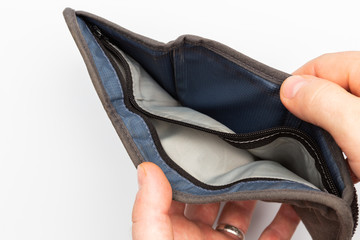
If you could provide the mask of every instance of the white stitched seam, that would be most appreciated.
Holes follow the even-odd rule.
[[[329,180],[326,174],[325,175],[325,170],[316,151],[315,150],[308,141],[299,135],[294,133],[288,132],[279,132],[271,135],[256,139],[252,140],[244,141],[239,141],[227,139],[225,140],[227,141],[235,143],[243,144],[257,142],[262,140],[267,139],[280,134],[288,134],[296,136],[303,140],[312,150],[315,154],[316,158],[317,159],[323,173],[323,175],[328,183],[329,183]]]

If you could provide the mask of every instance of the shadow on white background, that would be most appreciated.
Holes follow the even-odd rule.
[[[137,189],[136,171],[106,115],[94,90],[82,59],[70,35],[62,16],[62,10],[67,6],[91,12],[113,21],[133,31],[166,43],[185,33],[190,33],[219,41],[261,62],[287,72],[291,72],[312,58],[327,52],[351,50],[359,50],[360,39],[359,26],[358,1],[347,1],[332,4],[328,1],[224,1],[183,1],[179,2],[161,1],[35,1],[9,2],[2,6],[1,20],[2,24],[0,43],[1,63],[0,107],[1,111],[0,128],[0,239],[108,239],[131,239],[131,210]],[[255,239],[275,215],[278,205],[260,203],[254,214],[254,220],[247,235],[249,240]],[[311,239],[302,224],[297,230],[293,239],[302,240]],[[360,234],[356,233],[353,239],[358,239]]]

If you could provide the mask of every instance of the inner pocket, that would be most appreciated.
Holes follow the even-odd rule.
[[[147,112],[160,117],[179,122],[185,123],[220,132],[227,133],[234,133],[232,130],[214,119],[208,116],[190,108],[182,106],[180,102],[175,99],[158,84],[145,70],[140,64],[117,48],[118,51],[123,55],[127,62],[131,71],[132,79],[132,90],[134,99],[139,107]]]
[[[280,138],[269,144],[262,147],[248,150],[241,149],[234,147],[215,135],[206,132],[159,120],[151,119],[159,137],[162,146],[169,157],[181,168],[198,180],[208,185],[219,186],[225,185],[244,180],[266,179],[287,180],[296,182],[306,185],[315,189],[323,189],[320,176],[313,164],[315,159],[302,159],[309,157],[298,144],[295,140],[288,138]],[[289,165],[291,168],[299,170],[299,175],[289,170],[281,164]],[[281,148],[290,148],[285,151]]]

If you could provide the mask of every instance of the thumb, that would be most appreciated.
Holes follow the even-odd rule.
[[[152,240],[164,240],[173,239],[173,233],[170,218],[168,213],[172,202],[172,189],[166,177],[160,168],[156,165],[146,161],[138,166],[138,178],[139,188],[133,209],[132,218],[133,225],[132,228],[132,232],[133,240],[141,240],[145,239]]]
[[[349,158],[349,164],[356,176],[360,178],[360,153],[358,149],[360,145],[360,126],[359,122],[360,118],[360,102],[359,98],[351,94],[337,84],[327,80],[308,75],[301,76],[292,76],[285,80],[281,87],[280,94],[281,100],[285,107],[296,116],[301,119],[321,127],[329,132],[334,138],[337,143]]]

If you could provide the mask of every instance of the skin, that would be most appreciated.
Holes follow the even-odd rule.
[[[283,84],[280,91],[281,101],[288,110],[301,119],[321,127],[328,131],[334,138],[337,143],[348,157],[347,161],[352,172],[354,182],[358,182],[360,175],[360,151],[358,151],[360,144],[360,124],[358,124],[360,117],[360,52],[343,52],[323,55],[309,62],[294,72],[294,76],[288,78]],[[191,204],[185,204],[172,200],[172,189],[161,169],[152,163],[147,162],[138,165],[138,176],[139,188],[134,205],[132,219],[133,223],[132,232],[134,240],[201,240],[224,240],[237,239],[232,236],[218,231],[213,230],[212,226],[218,213],[219,203],[197,205]],[[287,240],[291,238],[300,220],[291,206],[283,204],[272,222],[263,232],[259,240]],[[227,223],[240,229],[246,234],[256,202],[252,201],[232,201],[227,202],[220,216],[219,223]]]

